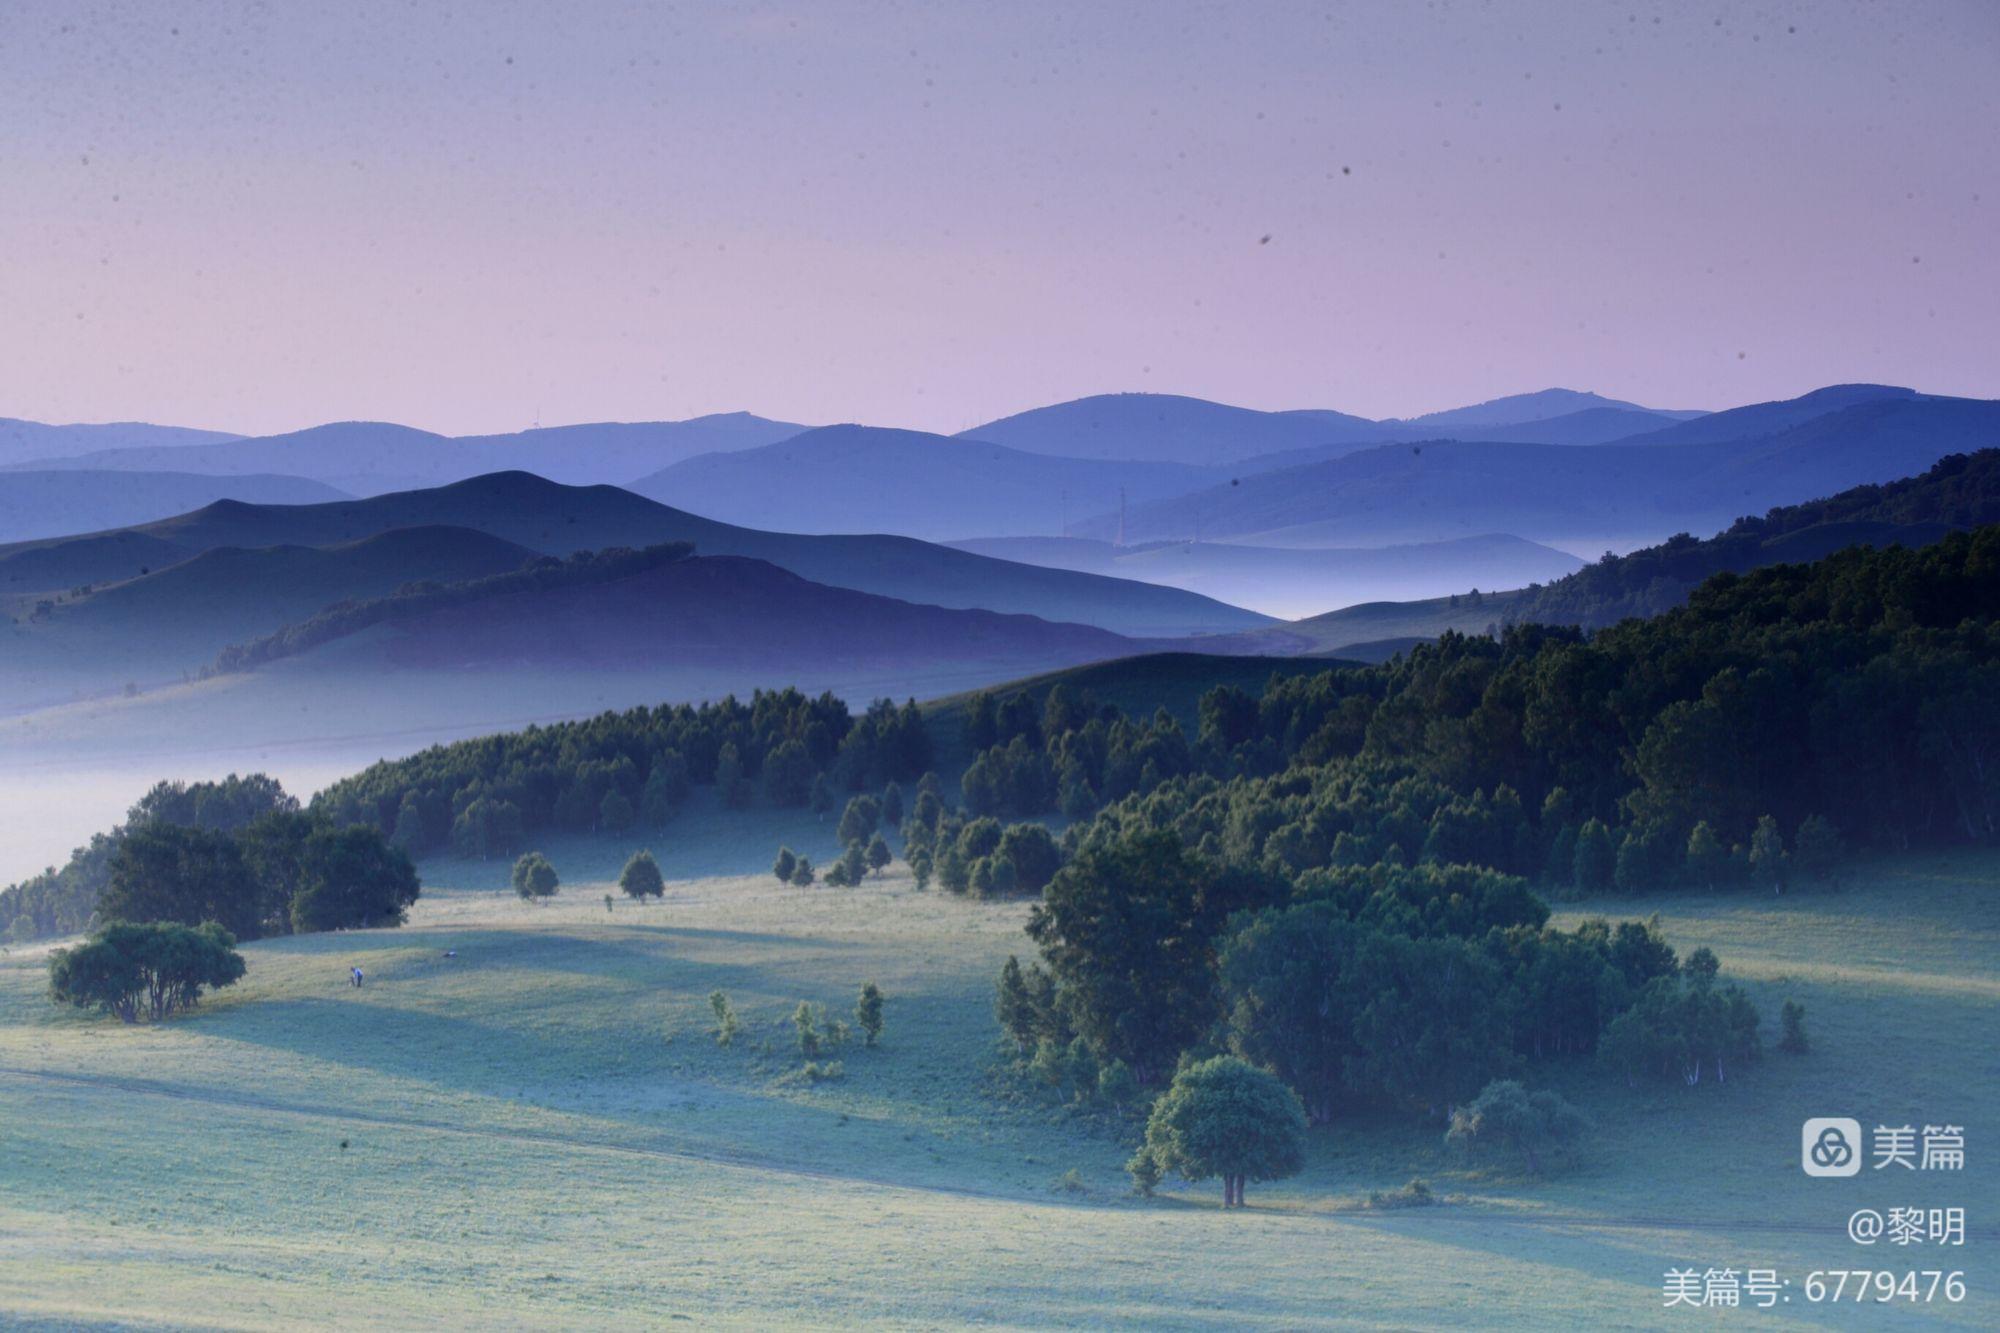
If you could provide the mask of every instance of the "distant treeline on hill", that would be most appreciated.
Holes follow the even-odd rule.
[[[1208,860],[1295,876],[1322,867],[1428,863],[1482,866],[1584,891],[1685,882],[1708,886],[1753,876],[1776,887],[1792,869],[1825,870],[1844,844],[1889,849],[2000,837],[2000,525],[1915,550],[1852,548],[1819,562],[1713,577],[1680,609],[1597,632],[1514,626],[1497,640],[1453,634],[1382,666],[1273,680],[1260,697],[1232,686],[1207,693],[1192,743],[1165,714],[1144,727],[1056,690],[1037,709],[1023,696],[974,699],[967,732],[985,746],[966,773],[965,796],[974,813],[1088,815],[1101,794],[1111,802],[1065,839],[1071,852],[1150,829],[1172,829]]]
[[[1773,509],[1761,517],[1741,517],[1727,530],[1705,541],[1683,533],[1662,544],[1602,560],[1561,579],[1512,594],[1504,603],[1504,622],[1602,626],[1630,617],[1655,615],[1681,604],[1696,585],[1721,572],[1742,573],[1770,565],[1814,560],[1854,543],[1924,545],[1948,532],[2000,522],[2000,448],[1943,457],[1922,475],[1884,484],[1859,486],[1827,498]]]
[[[690,558],[695,548],[688,542],[669,542],[640,549],[622,548],[575,552],[566,559],[543,555],[518,570],[457,583],[413,582],[384,597],[337,602],[302,623],[287,626],[247,644],[231,645],[220,654],[212,670],[218,673],[245,671],[278,659],[295,655],[374,626],[516,593],[541,592],[616,581]]]
[[[747,705],[732,696],[713,704],[646,707],[435,747],[405,759],[383,762],[329,787],[315,799],[314,808],[339,823],[371,824],[414,855],[449,845],[462,855],[487,857],[521,851],[528,836],[555,829],[586,833],[664,824],[696,785],[714,785],[732,806],[762,798],[777,806],[830,805],[835,791],[853,792],[919,776],[932,764],[932,739],[914,702],[877,701],[859,718],[830,693],[811,698],[789,689],[755,693]]]

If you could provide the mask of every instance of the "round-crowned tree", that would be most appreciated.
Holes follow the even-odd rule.
[[[1183,1067],[1153,1108],[1146,1127],[1145,1150],[1162,1171],[1174,1170],[1193,1183],[1219,1176],[1224,1184],[1224,1207],[1243,1206],[1245,1181],[1280,1179],[1297,1173],[1303,1165],[1306,1117],[1300,1098],[1276,1076],[1234,1056],[1220,1056]]]
[[[642,904],[646,898],[661,898],[664,893],[663,877],[651,852],[643,850],[634,854],[624,866],[619,879],[619,886],[626,894]]]
[[[525,854],[515,862],[512,875],[512,885],[518,896],[525,901],[545,900],[555,894],[559,886],[558,876],[552,864],[541,852],[533,851]]]

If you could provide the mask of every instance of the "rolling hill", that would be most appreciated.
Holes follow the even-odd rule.
[[[252,474],[224,477],[178,472],[77,470],[0,471],[0,542],[12,542],[133,525],[177,514],[226,498],[269,504],[306,504],[347,498],[345,493],[324,483],[295,476]]]
[[[719,668],[756,680],[789,681],[806,669],[911,668],[974,663],[999,669],[1018,663],[1077,663],[1137,652],[1133,640],[1091,627],[979,610],[948,610],[811,582],[763,561],[730,556],[680,556],[669,546],[658,560],[636,556],[637,571],[547,587],[514,588],[514,578],[468,583],[429,598],[390,599],[389,614],[282,656],[337,657],[340,671],[391,670],[475,671],[487,668],[578,671],[633,671],[670,661],[676,669]],[[397,600],[412,602],[412,612],[396,611]]]
[[[530,549],[472,529],[432,526],[395,529],[350,543],[328,546],[215,547],[167,568],[95,590],[91,595],[59,605],[43,622],[53,634],[72,629],[100,634],[143,634],[151,643],[192,642],[208,645],[209,656],[230,642],[274,630],[343,600],[378,598],[414,582],[456,583],[511,571],[538,557]]]
[[[1358,447],[1385,438],[1376,422],[1329,411],[1265,412],[1174,395],[1143,393],[1097,395],[1024,412],[962,431],[959,438],[977,439],[1026,451],[1083,459],[1171,462],[1201,466],[1226,466],[1263,455],[1311,447],[1352,444]]]
[[[1032,614],[1150,638],[1233,632],[1269,624],[1270,618],[1175,589],[996,560],[899,536],[811,536],[760,531],[707,520],[610,486],[572,487],[513,471],[438,487],[328,504],[265,507],[226,500],[171,519],[119,530],[0,547],[0,596],[115,581],[222,546],[335,545],[402,528],[440,525],[472,529],[547,554],[688,540],[704,555],[739,555],[770,562],[814,581],[945,607]]]
[[[691,458],[631,483],[626,489],[714,519],[797,532],[894,533],[931,540],[1060,532],[1067,519],[1117,507],[1121,488],[1132,501],[1166,498],[1228,479],[1222,471],[1179,463],[1117,462],[1029,453],[976,439],[841,424],[807,431],[772,445]]]
[[[1591,393],[1559,388],[1552,388],[1534,392],[1510,395],[1467,406],[1395,421],[1419,436],[1465,438],[1515,438],[1488,435],[1495,427],[1514,427],[1566,417],[1585,412],[1615,412],[1674,421],[1688,420],[1708,414],[1698,411],[1656,409]]]
[[[1126,523],[1127,540],[1172,540],[1198,530],[1213,539],[1288,546],[1372,545],[1435,540],[1499,530],[1574,550],[1646,544],[1678,531],[1715,532],[1740,515],[1918,472],[1948,454],[1978,449],[2000,440],[2000,402],[1931,396],[1845,385],[1801,400],[1712,414],[1610,448],[1448,441],[1378,446],[1333,460],[1243,477],[1192,495],[1130,508]],[[1117,530],[1116,516],[1104,515],[1077,525],[1079,535],[1108,537]],[[1733,416],[1734,434],[1716,423]]]
[[[588,424],[536,429],[512,434],[450,437],[383,422],[340,422],[278,435],[171,446],[155,445],[102,449],[37,466],[124,470],[172,469],[215,474],[278,473],[311,477],[353,494],[366,495],[437,485],[497,471],[519,469],[571,484],[620,483],[698,454],[761,446],[797,433],[805,427],[732,412],[677,422]]]
[[[1575,556],[1511,536],[1490,534],[1449,541],[1388,547],[1300,549],[1185,542],[1119,547],[1107,542],[1081,538],[996,538],[955,543],[959,548],[1010,560],[1097,573],[1178,587],[1289,619],[1364,601],[1422,598],[1477,586],[1505,588],[1557,578],[1582,566]]]
[[[517,569],[537,553],[483,532],[434,526],[395,529],[349,543],[317,547],[292,544],[261,546],[218,545],[191,555],[167,542],[114,541],[110,550],[152,550],[159,562],[133,577],[51,596],[0,597],[0,705],[5,708],[29,708],[124,688],[149,688],[196,674],[230,643],[273,631],[335,603],[383,596],[413,581],[456,582]]]

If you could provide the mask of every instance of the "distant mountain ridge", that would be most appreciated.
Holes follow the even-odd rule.
[[[1708,414],[1702,411],[1657,409],[1592,393],[1559,388],[1552,388],[1535,392],[1509,395],[1475,404],[1398,420],[1394,423],[1412,428],[1415,432],[1434,436],[1496,427],[1517,426],[1592,411],[1618,411],[1683,421]]]
[[[1335,457],[1368,446],[1408,439],[1522,439],[1531,442],[1593,444],[1703,415],[1699,412],[1658,410],[1566,389],[1551,389],[1405,420],[1376,420],[1325,409],[1262,411],[1169,394],[1135,393],[1097,395],[1034,409],[963,430],[958,437],[987,440],[1030,452],[1103,460],[1168,461],[1255,471]],[[1577,418],[1565,426],[1553,425],[1560,418]]]
[[[1136,502],[1171,496],[1227,479],[1224,471],[1178,463],[1102,461],[1031,453],[976,439],[847,424],[809,430],[768,446],[691,458],[629,484],[634,492],[714,519],[785,531],[827,533],[894,533],[928,540],[1059,532],[1068,520],[1117,506],[1121,491]]]
[[[1787,403],[1763,404],[1697,418],[1632,440],[1590,448],[1446,440],[1377,446],[1330,460],[1237,478],[1228,485],[1127,509],[1125,528],[1128,541],[1183,539],[1198,529],[1211,539],[1289,546],[1351,546],[1433,541],[1495,530],[1569,547],[1645,543],[1677,531],[1715,532],[1743,514],[1917,473],[1945,455],[1979,449],[2000,441],[2000,402],[1926,395],[1871,386],[1837,386]],[[1106,538],[1117,533],[1118,516],[1106,513],[1076,526],[1079,534]]]
[[[280,473],[313,478],[353,494],[369,495],[438,485],[498,471],[522,470],[572,484],[619,484],[696,454],[759,447],[807,428],[739,412],[701,417],[679,422],[599,423],[533,429],[512,434],[452,437],[385,422],[337,422],[272,436],[228,438],[217,442],[113,448],[52,460],[42,466],[121,470],[170,469],[213,474]]]
[[[1291,619],[1362,601],[1422,598],[1476,586],[1509,587],[1558,578],[1581,567],[1584,562],[1569,554],[1504,534],[1484,534],[1452,541],[1372,548],[1289,549],[1209,543],[1157,542],[1121,547],[1095,539],[1001,538],[954,543],[959,548],[1008,559],[1143,580],[1186,589]]]
[[[60,459],[113,449],[169,447],[219,443],[241,438],[233,433],[137,422],[54,424],[11,418],[0,418],[0,466],[27,463],[40,459]]]

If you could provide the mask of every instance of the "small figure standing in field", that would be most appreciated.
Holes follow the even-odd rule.
[[[604,903],[608,914],[613,911],[613,896],[608,893],[604,895]]]
[[[354,983],[356,988],[360,988],[364,985],[365,975],[362,969],[357,965],[354,970]]]
[[[350,965],[350,986],[357,988],[360,986],[360,969],[356,966]]]

